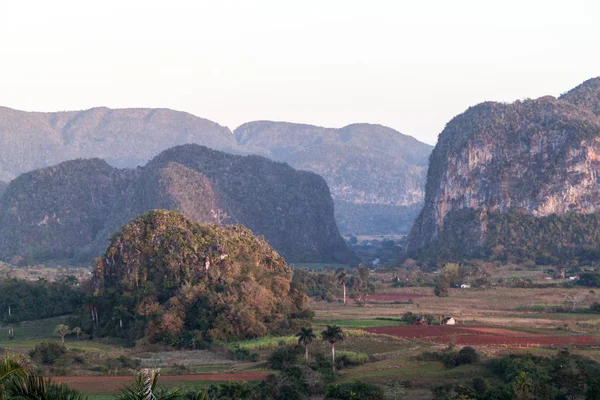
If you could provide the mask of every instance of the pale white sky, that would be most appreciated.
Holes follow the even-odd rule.
[[[76,0],[0,0],[0,105],[30,111],[82,110],[96,106],[121,107],[164,107],[185,111],[233,128],[246,121],[262,119],[291,121],[338,127],[355,122],[382,123],[433,145],[446,122],[469,106],[485,100],[507,101],[550,94],[555,96],[600,73],[600,1],[570,0],[436,1],[368,0],[221,0],[201,1],[105,0],[96,2]]]

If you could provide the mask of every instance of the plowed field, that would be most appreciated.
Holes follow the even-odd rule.
[[[416,339],[439,343],[452,343],[460,345],[511,345],[517,347],[532,345],[548,346],[573,344],[578,345],[600,345],[600,337],[576,335],[568,336],[545,336],[499,328],[479,327],[435,326],[393,326],[391,327],[382,327],[366,328],[365,330],[372,333],[385,334],[410,339]]]

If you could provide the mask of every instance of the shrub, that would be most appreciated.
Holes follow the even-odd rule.
[[[479,356],[475,349],[468,346],[461,349],[458,353],[456,360],[456,365],[472,364],[478,362]]]
[[[479,359],[479,356],[475,349],[471,347],[465,347],[458,352],[454,351],[452,346],[441,352],[424,352],[416,359],[423,361],[439,361],[443,363],[446,368],[453,368],[460,365],[476,363]]]
[[[369,356],[365,353],[360,352],[360,353],[349,351],[338,351],[336,354],[336,368],[341,368],[349,366],[356,366],[361,365],[369,361]]]
[[[42,342],[37,344],[33,350],[31,350],[29,354],[32,359],[38,362],[43,364],[50,365],[54,364],[58,359],[65,355],[67,351],[65,346],[61,344],[54,342]]]
[[[273,369],[281,370],[285,367],[288,367],[296,365],[300,356],[304,353],[304,349],[300,346],[296,345],[290,345],[286,346],[282,346],[274,350],[269,357],[267,361],[268,366]]]
[[[314,353],[313,356],[313,361],[310,365],[310,368],[321,375],[323,379],[326,383],[332,383],[335,379],[335,375],[333,371],[333,366],[332,362],[331,357],[325,355],[321,353]]]
[[[352,400],[356,399],[367,400],[384,400],[384,390],[375,385],[361,382],[355,382],[353,383],[329,385],[326,390],[325,399],[338,400]]]
[[[256,353],[252,353],[249,349],[240,347],[239,343],[233,350],[230,350],[230,353],[233,358],[237,360],[254,362],[258,361],[259,355]]]

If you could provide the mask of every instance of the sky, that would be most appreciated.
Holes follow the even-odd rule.
[[[593,0],[448,1],[358,0],[220,0],[202,1],[106,0],[94,2],[77,0],[0,0],[0,105],[27,111],[83,110],[93,107],[163,107],[189,112],[233,129],[246,121],[263,120],[299,122],[338,128],[354,122],[380,123],[433,145],[449,119],[482,101],[506,101],[550,95],[557,96],[592,77],[600,76],[600,2]]]

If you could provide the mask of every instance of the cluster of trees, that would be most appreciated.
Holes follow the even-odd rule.
[[[539,218],[528,214],[511,211],[506,213],[481,211],[472,209],[464,209],[451,212],[446,217],[443,230],[439,233],[438,238],[424,249],[411,253],[410,257],[439,264],[467,259],[477,259],[529,265],[584,265],[596,262],[600,256],[600,213],[586,214],[571,212],[562,215],[554,214]],[[480,245],[481,228],[480,223],[482,219],[486,221],[485,242]]]
[[[320,272],[303,269],[295,269],[292,282],[296,284],[309,296],[317,299],[331,302],[340,297],[343,303],[347,304],[348,298],[352,299],[359,306],[363,305],[367,295],[375,293],[375,286],[369,277],[370,272],[368,268],[362,264],[352,270],[344,268],[338,268],[337,270],[328,272]]]
[[[92,283],[95,291],[86,297],[84,303],[86,310],[81,319],[82,327],[97,335],[123,337],[131,342],[160,343],[186,348],[199,348],[214,340],[233,340],[257,337],[296,330],[312,317],[304,292],[291,282],[292,273],[281,256],[265,241],[254,236],[250,230],[241,226],[222,227],[202,225],[191,221],[178,212],[155,210],[136,218],[114,235],[104,256],[98,260]]]
[[[595,400],[600,398],[600,364],[591,359],[570,354],[564,350],[552,357],[541,357],[528,354],[511,355],[491,360],[487,365],[488,375],[494,379],[486,380],[478,377],[474,379],[470,385],[457,385],[451,384],[432,388],[435,400],[452,400],[465,399],[488,400],[534,399],[539,400],[567,399],[584,398],[588,400]]]
[[[51,282],[41,279],[34,281],[11,279],[0,280],[0,310],[1,321],[5,323],[13,323],[70,314],[78,312],[83,303],[85,293],[75,277],[70,276],[55,282]]]

